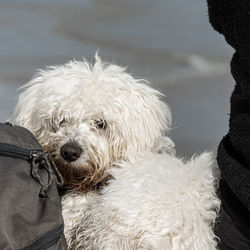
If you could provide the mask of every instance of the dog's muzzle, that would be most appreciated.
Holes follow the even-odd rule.
[[[77,160],[81,155],[83,151],[81,147],[75,142],[69,142],[65,144],[61,147],[61,148],[60,152],[63,159],[69,162],[72,162]]]

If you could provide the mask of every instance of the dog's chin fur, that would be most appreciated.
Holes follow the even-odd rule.
[[[64,180],[64,190],[77,191],[82,193],[86,193],[90,191],[96,191],[105,185],[107,185],[108,181],[111,179],[111,175],[106,172],[101,171],[92,171],[90,170],[95,168],[91,167],[88,167],[92,164],[90,162],[86,165],[75,167],[68,163],[64,160],[56,158],[55,157],[55,162]]]
[[[165,134],[171,127],[171,112],[167,105],[161,100],[163,94],[150,87],[146,80],[136,79],[127,73],[121,67],[104,63],[96,55],[96,61],[93,66],[86,61],[73,61],[61,66],[50,67],[42,71],[27,84],[23,87],[23,91],[13,112],[10,122],[27,128],[35,135],[45,151],[53,157],[65,181],[65,188],[71,191],[62,199],[65,235],[71,249],[213,249],[216,244],[212,229],[219,202],[216,197],[210,156],[205,156],[191,164],[186,164],[174,156],[174,144]],[[67,143],[76,143],[82,149],[82,153],[77,160],[69,163],[63,159],[60,149]]]

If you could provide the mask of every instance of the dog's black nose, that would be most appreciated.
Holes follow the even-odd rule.
[[[83,150],[82,149],[77,143],[73,142],[69,142],[69,143],[64,144],[61,148],[60,152],[62,157],[67,161],[70,162],[76,161],[81,155]]]

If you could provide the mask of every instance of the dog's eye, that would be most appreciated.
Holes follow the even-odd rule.
[[[64,119],[59,122],[59,127],[61,127],[65,126],[66,122],[67,123],[66,119]]]
[[[104,120],[96,120],[95,119],[94,124],[98,129],[103,129],[104,131],[107,127],[107,122]]]

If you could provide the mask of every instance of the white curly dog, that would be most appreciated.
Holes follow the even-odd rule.
[[[147,81],[135,78],[126,73],[125,69],[115,65],[103,63],[97,55],[93,66],[86,61],[72,61],[64,65],[51,67],[40,71],[30,82],[26,84],[10,120],[13,124],[24,126],[33,132],[47,153],[52,155],[65,180],[65,187],[68,191],[62,200],[65,231],[69,249],[164,249],[187,250],[216,249],[216,238],[213,232],[213,227],[220,203],[216,195],[217,176],[211,153],[205,153],[188,161],[176,158],[174,150],[174,143],[164,134],[171,128],[171,114],[167,105],[161,99],[163,94],[149,86]]]

